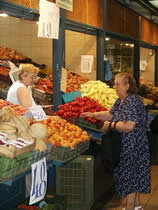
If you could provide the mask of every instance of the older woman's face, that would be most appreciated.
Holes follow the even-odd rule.
[[[37,75],[32,73],[27,74],[29,75],[23,75],[21,76],[22,80],[21,80],[26,86],[30,86],[33,85],[37,77]]]
[[[116,90],[116,92],[119,98],[123,99],[129,94],[127,92],[129,88],[129,84],[126,84],[124,83],[122,78],[119,77],[115,79],[115,83],[114,87]]]

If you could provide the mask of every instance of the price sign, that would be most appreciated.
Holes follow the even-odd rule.
[[[67,80],[67,70],[63,68],[62,67],[61,76],[60,89],[61,91],[65,93],[66,92]]]
[[[46,160],[44,157],[43,159],[33,164],[32,165],[32,184],[30,196],[30,200],[29,205],[31,205],[39,201],[44,198],[44,197],[46,193],[47,187],[47,171]]]
[[[59,33],[59,8],[55,5],[57,4],[44,0],[40,0],[40,6],[39,4],[40,12],[39,22],[38,33],[38,37],[49,38],[58,39]]]
[[[40,121],[46,119],[47,117],[44,111],[41,106],[35,106],[33,107],[29,107],[27,111],[24,115],[27,119],[32,118],[33,118],[37,121]]]

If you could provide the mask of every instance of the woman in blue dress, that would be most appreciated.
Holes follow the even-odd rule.
[[[115,167],[114,172],[114,178],[115,182],[116,190],[120,195],[122,197],[126,197],[126,208],[122,208],[125,210],[144,210],[140,203],[140,193],[150,193],[150,161],[149,148],[145,125],[146,119],[145,108],[140,98],[137,94],[137,89],[135,79],[128,73],[124,72],[116,75],[115,80],[115,84],[116,92],[119,97],[114,104],[111,110],[108,111],[91,113],[87,112],[81,114],[81,117],[93,117],[96,119],[105,121],[102,130],[106,131],[111,123],[111,127],[115,129],[121,133],[121,145],[120,160],[119,164]]]

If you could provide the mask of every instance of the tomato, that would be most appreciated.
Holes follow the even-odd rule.
[[[58,115],[62,116],[64,114],[64,110],[58,110],[57,113]]]

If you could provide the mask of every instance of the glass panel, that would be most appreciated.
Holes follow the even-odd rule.
[[[11,17],[7,16],[9,17],[0,17],[0,29],[1,33],[0,38],[0,47],[5,47],[10,48],[21,54],[27,58],[31,58],[33,62],[39,64],[44,64],[48,67],[46,68],[41,70],[43,74],[44,73],[52,73],[52,41],[51,39],[41,38],[37,37],[38,27],[37,22],[24,20],[22,19]],[[18,62],[14,63],[18,65]]]
[[[140,77],[141,81],[148,81],[152,83],[154,86],[155,80],[155,51],[151,49],[144,48],[140,48]]]
[[[74,73],[76,73],[90,80],[96,80],[96,40],[96,36],[94,36],[77,32],[66,30],[65,43],[65,68],[68,69]],[[91,72],[87,73],[85,73],[81,72],[81,55],[88,55],[93,56],[93,60]]]
[[[113,79],[117,73],[126,71],[127,72],[131,72],[133,75],[133,71],[134,53],[134,44],[130,42],[117,40],[112,38],[106,37],[106,46],[105,53],[106,59],[108,59],[110,63],[112,74]]]

